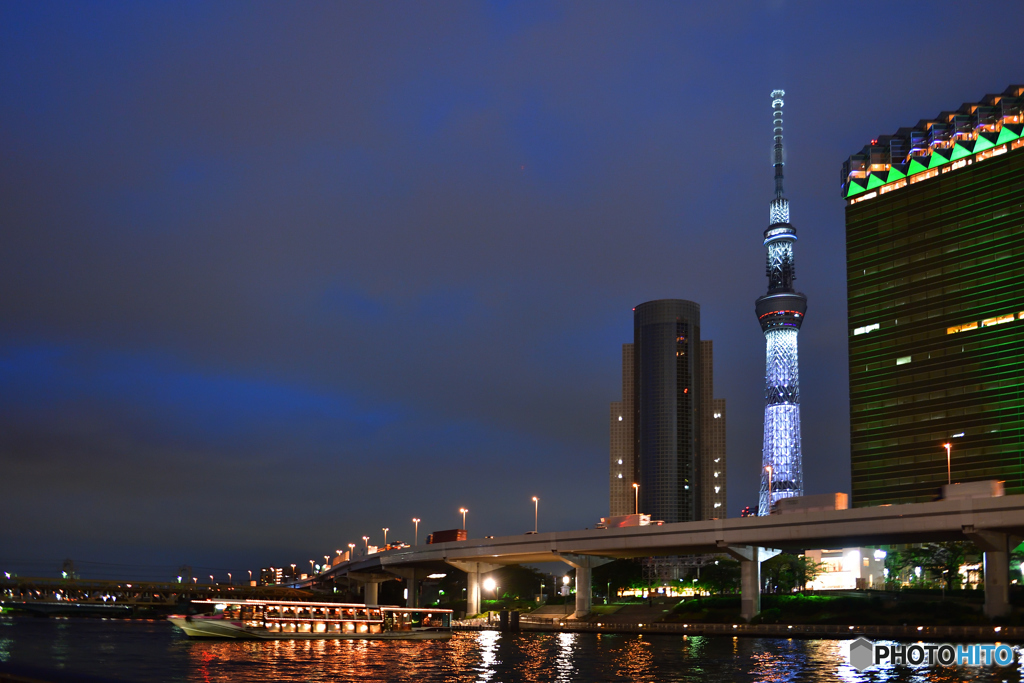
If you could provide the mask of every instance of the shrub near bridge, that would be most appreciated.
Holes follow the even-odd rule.
[[[793,595],[780,595],[762,594],[762,611],[750,623],[776,623],[854,625],[894,625],[908,623],[925,623],[931,625],[967,625],[988,623],[987,619],[973,607],[959,603],[937,601],[933,602],[886,600],[875,597],[840,597],[799,594]],[[740,601],[738,596],[718,596],[684,601],[664,620],[675,622],[712,623],[737,623],[740,619]]]

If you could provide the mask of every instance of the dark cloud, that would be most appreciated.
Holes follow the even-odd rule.
[[[703,336],[715,339],[717,394],[729,400],[730,510],[754,502],[761,440],[763,343],[752,302],[765,288],[761,239],[771,193],[769,90],[787,89],[787,184],[797,228],[799,285],[809,296],[809,316],[801,337],[805,470],[811,492],[849,487],[843,212],[837,181],[840,163],[867,140],[1018,81],[1011,24],[985,21],[985,37],[968,48],[913,33],[926,4],[702,4],[433,4],[395,5],[245,3],[5,4],[0,13],[0,321],[0,449],[5,491],[1,499],[3,558],[63,557],[236,567],[306,559],[386,527],[402,530],[417,515],[428,529],[451,527],[467,505],[472,533],[511,533],[531,526],[530,495],[540,495],[542,528],[587,527],[606,510],[607,403],[619,398],[619,344],[631,340],[631,307],[651,298],[681,297],[702,303]]]

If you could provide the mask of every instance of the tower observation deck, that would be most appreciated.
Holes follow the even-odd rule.
[[[764,233],[764,244],[767,249],[767,274],[769,281],[768,292],[756,300],[755,309],[766,340],[765,408],[763,454],[759,503],[759,515],[768,515],[772,506],[778,499],[803,495],[798,358],[798,335],[806,310],[806,296],[794,290],[795,271],[793,246],[797,239],[796,231],[790,223],[789,202],[784,196],[783,183],[783,90],[771,92],[774,130],[774,167],[775,197],[770,204],[770,225]]]

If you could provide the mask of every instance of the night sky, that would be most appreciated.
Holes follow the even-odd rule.
[[[1021,81],[1020,2],[662,3],[30,2],[0,5],[0,569],[53,576],[68,556],[88,575],[169,578],[180,563],[219,573],[319,558],[362,538],[413,541],[412,516],[422,518],[420,533],[460,526],[459,507],[467,506],[470,537],[532,530],[534,494],[540,497],[540,530],[587,528],[607,512],[609,403],[620,398],[621,344],[632,340],[632,306],[658,297],[700,302],[703,338],[714,339],[716,395],[728,400],[728,514],[756,502],[762,440],[764,343],[752,304],[766,289],[762,240],[772,195],[770,91],[786,89],[787,190],[797,231],[797,285],[810,299],[800,340],[806,492],[849,491],[849,439],[842,162],[871,139]]]

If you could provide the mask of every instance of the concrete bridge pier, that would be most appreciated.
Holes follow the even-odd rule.
[[[1002,617],[1010,613],[1011,609],[1009,598],[1009,538],[1007,533],[988,531],[974,531],[973,527],[965,526],[963,530],[966,536],[984,552],[983,561],[985,597],[984,614],[990,618]]]
[[[591,569],[603,565],[613,560],[601,557],[563,553],[558,553],[558,557],[563,561],[576,569],[576,601],[574,617],[578,619],[585,617],[590,614],[592,606],[591,583]]]
[[[423,570],[412,567],[406,568],[396,567],[389,570],[406,579],[407,583],[408,597],[406,601],[406,606],[410,608],[415,608],[419,607],[419,581],[423,578],[424,574]]]
[[[467,601],[466,616],[479,614],[481,610],[481,574],[491,572],[504,565],[479,562],[445,560],[448,564],[467,573]]]
[[[779,554],[779,550],[762,548],[757,546],[738,546],[718,545],[721,549],[735,559],[739,560],[741,572],[741,607],[740,616],[748,622],[761,611],[760,598],[761,591],[760,572],[760,563]]]
[[[390,574],[378,573],[368,573],[352,572],[344,574],[347,579],[361,583],[363,586],[363,600],[366,605],[374,605],[378,604],[378,586],[381,581],[394,580],[394,576]]]

